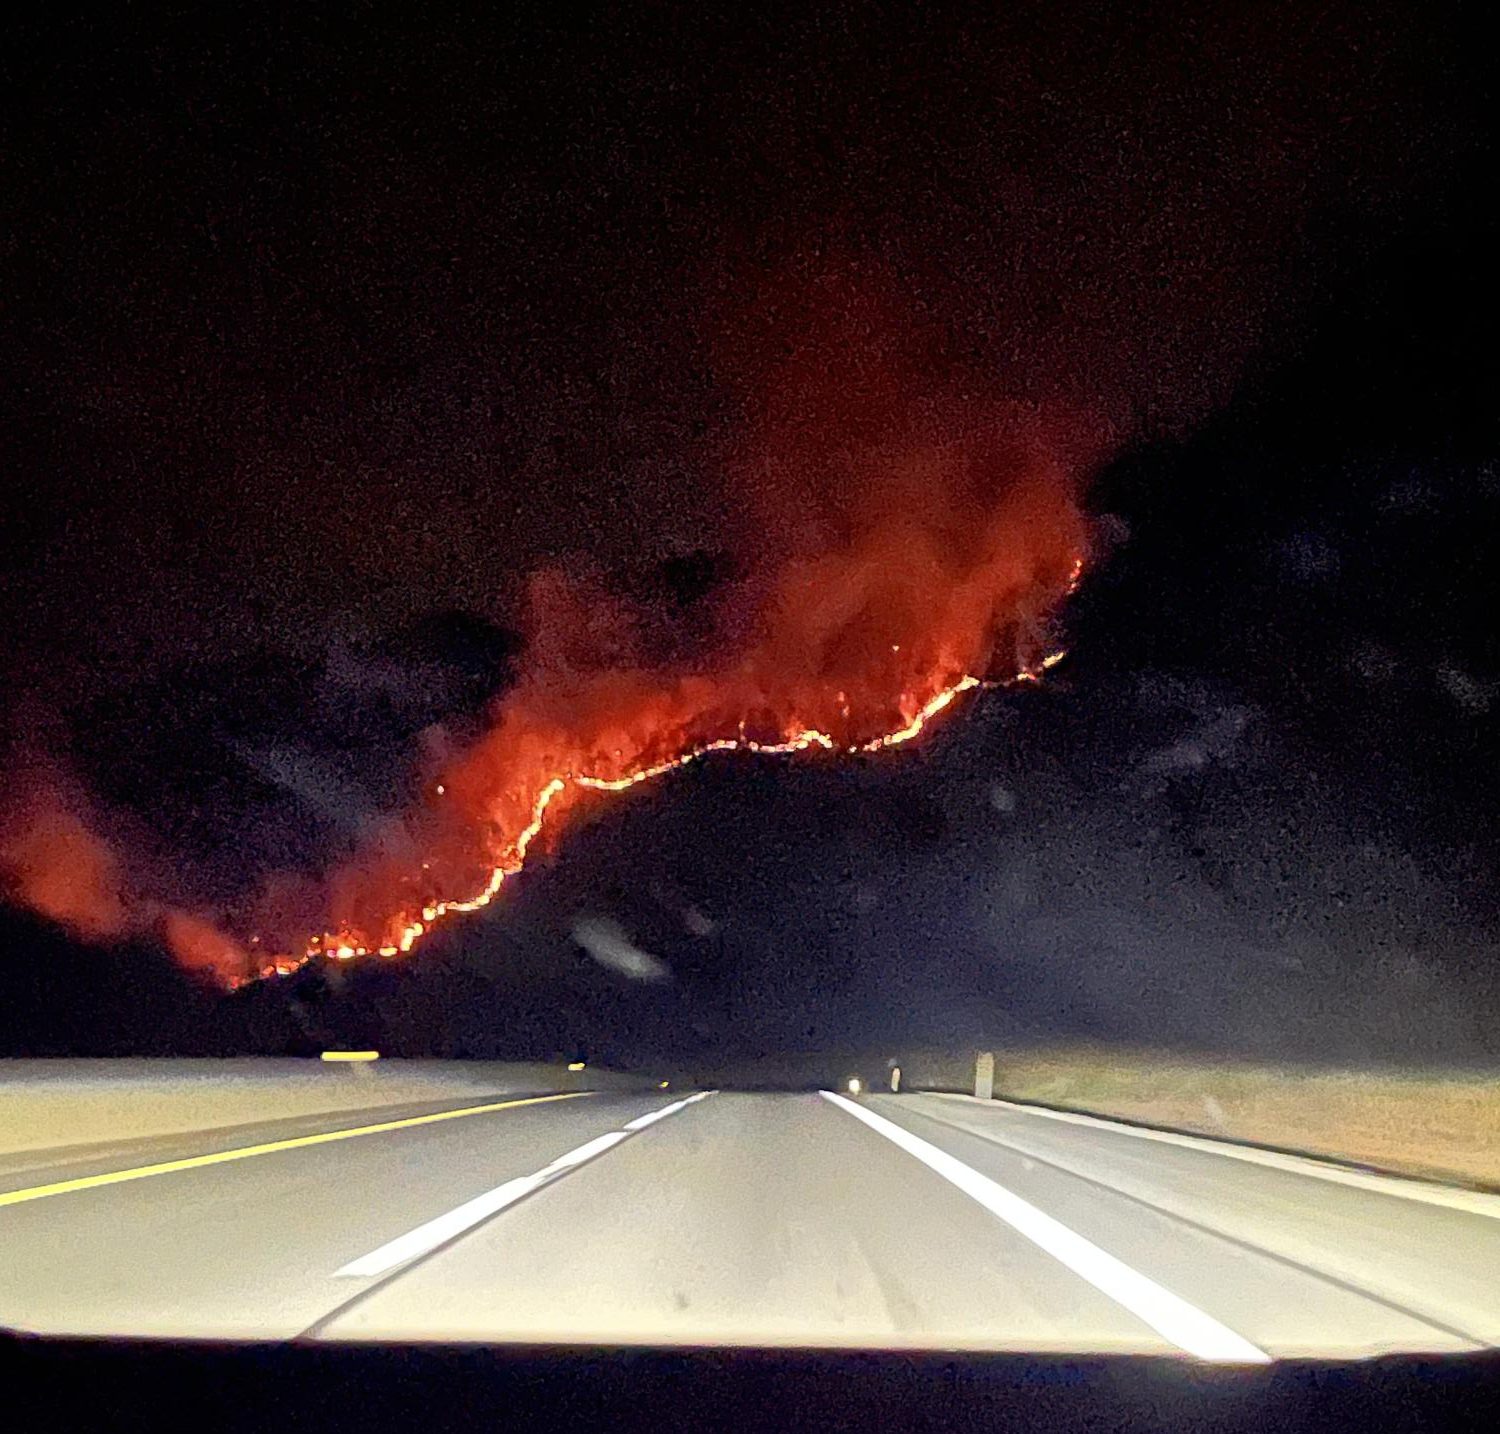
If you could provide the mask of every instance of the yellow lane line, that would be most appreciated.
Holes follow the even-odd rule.
[[[180,1171],[220,1164],[266,1154],[318,1145],[361,1136],[413,1127],[506,1109],[591,1095],[588,1090],[516,1099],[291,1138],[132,1168],[76,1178],[14,1191],[0,1193],[0,1207],[14,1205],[48,1197]]]

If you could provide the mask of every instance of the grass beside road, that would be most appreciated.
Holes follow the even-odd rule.
[[[1083,1050],[1048,1052],[1008,1052],[996,1050],[996,1096],[1074,1109],[1177,1130],[1337,1158],[1398,1172],[1500,1189],[1500,1073],[1330,1070],[1199,1058],[1137,1050]]]

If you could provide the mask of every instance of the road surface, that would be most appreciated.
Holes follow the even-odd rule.
[[[1424,1185],[953,1096],[707,1093],[602,1093],[439,1102],[312,1117],[210,1133],[0,1158],[0,1325],[45,1333],[332,1339],[450,1339],[697,1344],[732,1343],[1178,1354],[1221,1360],[1471,1349],[1500,1344],[1500,1198]]]

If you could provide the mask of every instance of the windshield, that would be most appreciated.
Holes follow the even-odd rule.
[[[1428,17],[1338,5],[1315,14],[902,17],[834,5],[798,17],[623,12],[576,30],[539,18],[149,16],[31,23],[6,44],[7,371],[0,901],[0,1326],[51,1334],[817,1346],[1149,1354],[1227,1362],[1488,1348],[1500,1333],[1500,1144],[1493,821],[1500,658],[1490,621],[1497,522],[1489,232],[1478,219],[1484,90],[1462,38]]]

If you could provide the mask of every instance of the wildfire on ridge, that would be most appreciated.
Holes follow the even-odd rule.
[[[516,835],[506,858],[494,865],[483,885],[472,896],[431,901],[422,906],[419,916],[403,920],[380,945],[368,944],[346,929],[313,937],[301,953],[280,955],[262,965],[256,975],[233,981],[235,987],[253,979],[289,975],[319,956],[344,961],[374,954],[389,959],[409,952],[439,922],[452,915],[475,912],[491,904],[509,878],[523,870],[529,849],[540,833],[556,798],[568,790],[620,793],[723,751],[762,755],[788,755],[815,749],[852,755],[868,754],[909,743],[965,692],[996,684],[969,673],[942,686],[922,704],[913,706],[901,727],[862,741],[840,744],[833,734],[815,727],[798,727],[779,741],[758,740],[744,735],[715,739],[616,777],[572,772],[550,778],[540,789],[531,805],[529,820]],[[1009,681],[1035,683],[1067,655],[1059,648],[1017,672]],[[1065,591],[1074,592],[1083,572],[1083,559],[1075,557]],[[434,790],[442,796],[446,788],[440,783]]]
[[[786,755],[817,748],[832,752],[838,745],[832,735],[807,727],[780,742],[764,742],[740,737],[715,740],[676,756],[616,778],[579,774],[551,778],[542,788],[533,804],[531,819],[514,840],[512,860],[495,866],[483,888],[472,897],[439,901],[424,906],[420,917],[401,928],[395,941],[373,948],[374,953],[387,958],[406,953],[439,921],[453,913],[472,913],[491,903],[507,879],[522,870],[529,847],[540,832],[553,799],[569,787],[617,794],[720,752],[743,752],[760,755]],[[931,719],[950,706],[959,695],[981,685],[981,679],[967,674],[924,703],[903,727],[882,736],[843,748],[849,755],[868,753],[904,743],[917,736]],[[261,968],[261,977],[290,973],[320,954],[343,961],[371,954],[372,947],[352,943],[345,932],[313,939],[300,957],[281,958]],[[1057,653],[1046,666],[1061,658]]]
[[[0,880],[4,890],[89,941],[155,933],[183,967],[233,988],[262,977],[292,973],[314,959],[398,958],[451,916],[483,909],[594,794],[616,795],[719,752],[870,754],[912,742],[968,691],[1038,681],[1058,662],[1053,624],[1059,605],[1080,582],[1089,526],[1073,497],[1072,472],[1043,447],[1009,446],[981,435],[897,462],[882,451],[867,459],[856,504],[829,508],[807,533],[777,538],[784,551],[728,590],[699,650],[676,648],[648,627],[653,615],[566,572],[534,574],[526,633],[527,661],[469,744],[444,753],[409,805],[361,825],[354,850],[316,874],[282,869],[251,876],[237,917],[223,927],[212,911],[183,905],[173,884],[107,840],[84,795],[44,769],[0,806]]]

